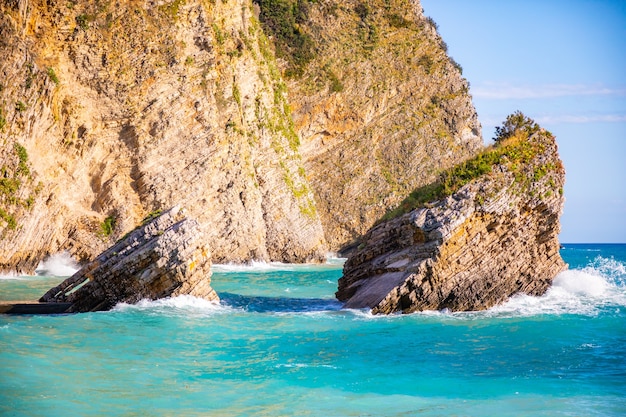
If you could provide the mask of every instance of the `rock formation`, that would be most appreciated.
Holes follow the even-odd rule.
[[[210,286],[211,264],[209,249],[203,244],[204,238],[196,221],[186,218],[180,208],[173,208],[133,231],[69,278],[42,296],[40,301],[50,303],[72,303],[66,312],[83,312],[107,310],[121,302],[133,303],[143,299],[155,299],[186,294],[210,300],[218,300],[218,296]]]
[[[540,295],[546,291],[556,274],[566,267],[560,256],[557,236],[560,230],[559,218],[563,207],[564,172],[553,136],[544,130],[529,137],[518,135],[453,169],[443,173],[438,183],[416,190],[401,206],[398,217],[381,222],[365,235],[359,248],[346,262],[337,295],[347,308],[371,308],[374,314],[448,309],[454,311],[482,310],[502,302],[516,293]],[[455,181],[462,186],[452,194],[438,201],[413,209],[412,204],[427,201],[430,195],[446,194],[446,187],[454,186]],[[477,178],[471,179],[473,173],[484,173]]]
[[[94,2],[47,2],[43,0],[9,0],[0,3],[0,269],[31,273],[46,255],[66,250],[80,261],[91,260],[151,212],[181,204],[207,231],[207,239],[215,262],[243,262],[251,259],[301,262],[322,259],[327,249],[326,239],[336,249],[364,231],[409,189],[431,179],[438,169],[471,155],[480,143],[480,129],[460,67],[449,58],[432,22],[424,18],[418,1],[346,1],[303,2],[291,0],[274,1],[273,10],[293,13],[295,4],[308,8],[286,32],[298,35],[286,46],[293,49],[306,33],[314,43],[303,43],[316,57],[302,61],[301,71],[291,71],[287,56],[301,57],[298,53],[284,55],[277,36],[262,29],[259,19],[265,20],[263,1],[236,0],[222,1],[187,0]]]

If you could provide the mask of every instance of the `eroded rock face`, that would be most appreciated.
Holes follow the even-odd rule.
[[[67,312],[82,312],[108,310],[120,302],[133,303],[143,299],[155,299],[186,294],[210,300],[218,300],[218,296],[210,285],[210,270],[211,262],[209,249],[203,243],[203,236],[196,221],[185,217],[183,211],[178,208],[174,208],[134,231],[101,254],[60,285],[49,290],[39,301],[44,302],[73,303]]]
[[[0,170],[0,270],[31,273],[45,256],[65,250],[81,261],[91,260],[130,230],[150,212],[180,205],[205,228],[213,260],[221,262],[244,262],[250,260],[301,262],[323,259],[327,250],[311,187],[307,179],[287,101],[286,90],[269,42],[261,30],[248,0],[210,2],[201,0],[145,2],[126,0],[103,4],[88,2],[66,3],[38,0],[0,1]],[[112,234],[102,235],[100,226],[109,218],[115,220]]]
[[[503,156],[490,172],[464,186],[457,192],[429,208],[420,208],[376,226],[368,232],[358,250],[346,262],[337,295],[347,308],[371,308],[374,314],[448,309],[455,311],[483,310],[502,302],[517,293],[541,295],[549,288],[554,277],[566,267],[559,253],[558,234],[560,230],[559,220],[564,201],[562,190],[565,175],[554,139],[549,133],[542,131],[529,138],[522,148],[533,153],[533,157],[522,165]]]

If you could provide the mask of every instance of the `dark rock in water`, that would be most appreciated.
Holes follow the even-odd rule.
[[[218,296],[210,285],[210,269],[211,263],[209,251],[202,241],[202,234],[195,220],[185,218],[183,210],[175,207],[135,230],[118,242],[61,284],[49,290],[39,301],[44,302],[72,303],[67,312],[82,312],[108,310],[120,302],[133,303],[143,299],[155,299],[186,294],[210,300],[218,300]]]
[[[421,207],[375,226],[363,238],[362,243],[346,262],[336,295],[346,308],[371,308],[374,314],[449,309],[453,311],[482,310],[503,302],[516,293],[542,295],[549,287],[554,277],[567,266],[560,257],[558,237],[560,229],[559,219],[564,204],[563,187],[565,174],[553,135],[541,130],[529,138],[511,139],[482,159],[493,163],[486,173],[469,182],[452,195],[426,207]]]

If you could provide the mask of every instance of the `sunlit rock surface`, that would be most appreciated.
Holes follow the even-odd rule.
[[[503,302],[516,293],[541,295],[549,288],[554,277],[566,267],[559,253],[560,216],[564,205],[563,188],[565,173],[557,152],[556,142],[550,133],[540,131],[511,153],[511,158],[503,155],[490,172],[469,183],[452,195],[427,207],[423,207],[377,225],[365,235],[359,248],[346,262],[337,295],[347,308],[371,308],[374,314],[448,309],[452,311],[482,310]]]
[[[120,302],[134,303],[142,299],[155,299],[186,294],[210,300],[218,300],[218,296],[210,285],[211,263],[209,250],[203,242],[204,238],[196,221],[186,218],[182,210],[174,208],[135,230],[100,255],[58,286],[51,289],[41,297],[40,302],[72,303],[66,312],[82,312],[108,310]]]

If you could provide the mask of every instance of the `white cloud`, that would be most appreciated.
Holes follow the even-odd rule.
[[[607,114],[603,115],[551,115],[543,116],[533,119],[540,124],[561,123],[586,123],[609,122],[626,122],[626,115],[614,114]]]
[[[515,99],[529,99],[554,98],[572,96],[626,96],[626,88],[613,88],[600,85],[570,84],[552,84],[532,86],[528,85],[517,86],[509,84],[485,83],[471,88],[471,92],[474,97],[478,98],[498,100]]]

